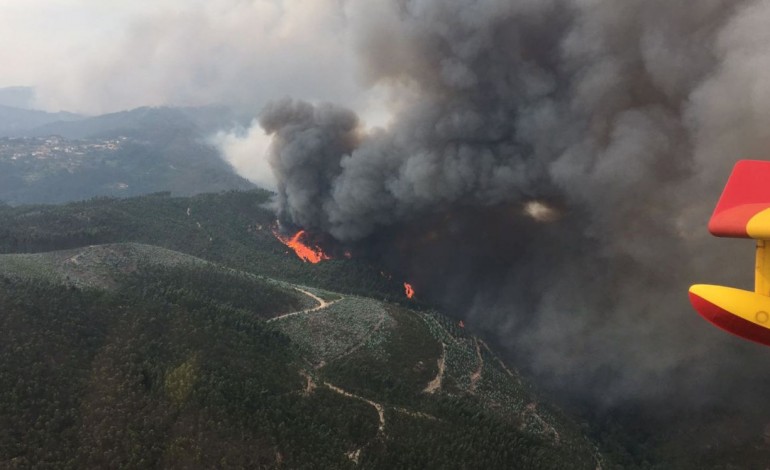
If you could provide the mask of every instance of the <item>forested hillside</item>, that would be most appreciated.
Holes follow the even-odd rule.
[[[395,304],[272,279],[158,247],[131,243],[93,246],[33,254],[0,255],[0,462],[11,467],[46,466],[66,468],[477,468],[596,468],[602,458],[574,423],[538,400],[529,387],[494,356],[486,345],[437,313],[413,311]]]
[[[287,248],[274,237],[271,228],[275,222],[275,214],[265,207],[270,198],[270,193],[260,190],[199,195],[190,198],[172,197],[166,192],[128,199],[101,198],[58,206],[26,206],[18,207],[0,206],[0,253],[16,253],[60,250],[90,245],[120,242],[135,242],[158,246],[217,262],[246,271],[279,279],[286,279],[342,292],[398,299],[403,298],[403,287],[400,281],[382,275],[379,268],[361,260],[335,259],[315,265],[308,265],[294,256],[287,256]]]

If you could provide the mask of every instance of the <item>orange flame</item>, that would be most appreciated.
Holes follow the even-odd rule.
[[[412,299],[415,293],[415,292],[411,284],[405,282],[404,285],[406,297],[409,299]]]
[[[301,240],[305,233],[304,229],[300,231],[290,238],[282,236],[275,231],[274,234],[278,240],[279,240],[294,251],[301,260],[315,264],[325,260],[331,259],[331,257],[324,253],[319,246],[312,247],[304,244]]]

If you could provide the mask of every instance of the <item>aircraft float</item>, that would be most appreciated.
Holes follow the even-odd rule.
[[[770,162],[763,161],[741,160],[736,164],[708,225],[710,233],[719,237],[747,238],[756,240],[755,287],[753,292],[734,288],[714,285],[693,285],[689,290],[690,301],[698,313],[714,325],[740,337],[770,346]]]

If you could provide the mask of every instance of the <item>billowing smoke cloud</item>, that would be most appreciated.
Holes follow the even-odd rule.
[[[364,131],[351,111],[330,104],[314,105],[292,100],[276,101],[264,111],[260,123],[273,138],[270,160],[278,178],[281,217],[305,227],[326,231],[341,240],[367,245],[414,279],[419,291],[445,302],[477,327],[494,333],[509,351],[526,357],[534,373],[554,383],[585,390],[610,402],[627,398],[657,398],[679,390],[706,401],[721,399],[727,382],[749,384],[765,365],[759,357],[767,352],[719,333],[690,310],[686,294],[689,282],[750,283],[753,249],[749,242],[716,241],[707,236],[705,224],[733,163],[740,158],[770,157],[770,56],[770,4],[764,1],[578,0],[404,0],[350,3],[345,12],[368,83],[388,87],[394,97],[392,122],[387,128]],[[533,200],[554,208],[562,215],[538,221],[527,215]]]
[[[274,104],[266,109],[261,123],[265,130],[270,133],[280,130],[283,138],[274,145],[280,147],[281,157],[272,160],[271,164],[278,181],[278,196],[279,207],[292,222],[305,226],[318,227],[323,221],[324,213],[321,205],[329,189],[328,182],[335,177],[339,169],[341,156],[352,152],[356,143],[356,127],[358,120],[353,112],[330,105],[322,105],[315,107],[306,103],[285,100]]]
[[[256,124],[252,124],[249,129],[232,129],[228,131],[220,131],[209,139],[210,143],[219,149],[223,157],[243,176],[262,188],[274,191],[278,190],[275,176],[271,169],[267,157],[271,138]]]

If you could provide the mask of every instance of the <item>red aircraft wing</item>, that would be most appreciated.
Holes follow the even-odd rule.
[[[770,161],[741,160],[737,162],[714,212],[708,226],[710,232],[715,236],[762,239],[770,239],[770,206]]]

